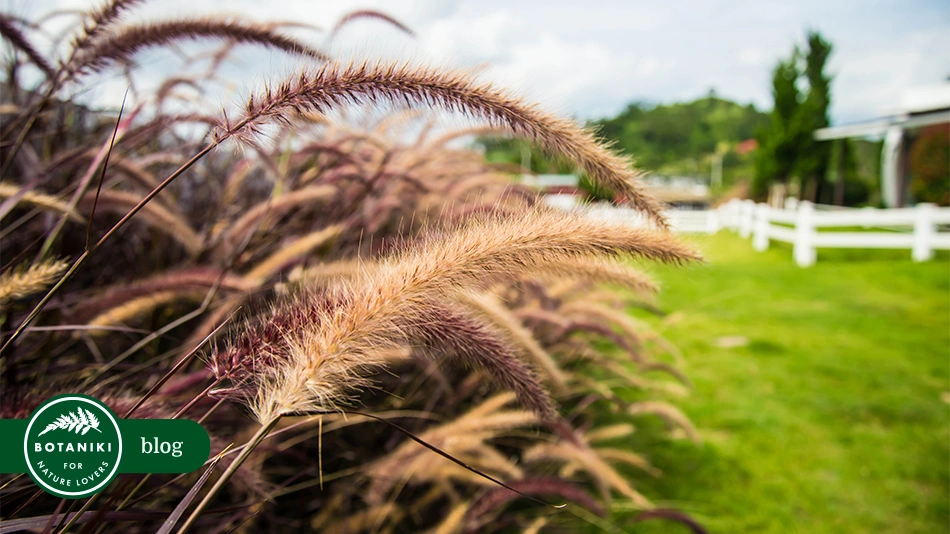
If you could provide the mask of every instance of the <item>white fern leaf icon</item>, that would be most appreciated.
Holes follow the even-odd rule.
[[[37,435],[41,436],[49,432],[58,428],[66,428],[68,425],[68,417],[62,415],[53,422],[47,425],[42,432]]]
[[[88,419],[88,426],[82,430],[82,435],[84,435],[91,429],[101,433],[99,429],[100,424],[98,418],[90,411],[86,408],[85,412]]]
[[[77,417],[75,413],[70,412],[68,415],[70,419],[70,425],[67,430],[67,431],[72,431],[80,424],[78,416]]]
[[[40,436],[57,429],[63,429],[69,432],[73,432],[84,435],[91,429],[101,433],[98,427],[100,423],[98,419],[91,411],[78,407],[76,413],[69,412],[61,415],[51,423],[46,426],[43,431],[37,435]]]

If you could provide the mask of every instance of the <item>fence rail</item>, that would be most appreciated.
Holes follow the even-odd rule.
[[[681,210],[677,209],[665,211],[673,230],[682,233],[717,233],[722,227],[719,214],[716,210]],[[639,212],[631,208],[614,206],[607,204],[596,204],[581,208],[576,206],[572,209],[583,209],[589,216],[604,220],[625,222],[638,226],[648,226],[652,223]]]
[[[759,251],[767,250],[771,241],[787,242],[793,244],[793,257],[798,265],[806,267],[814,264],[817,258],[817,248],[909,249],[914,262],[932,260],[935,250],[950,250],[950,232],[942,231],[940,227],[950,225],[950,208],[940,208],[932,204],[923,203],[911,208],[883,209],[870,208],[850,209],[834,209],[828,206],[815,205],[809,202],[792,203],[783,210],[748,200],[734,200],[709,213],[719,218],[721,227],[734,229],[743,237],[752,237],[753,247]],[[824,229],[858,227],[870,230],[857,232],[841,231],[820,231]]]
[[[813,265],[817,258],[817,249],[822,248],[909,249],[913,261],[927,261],[933,258],[935,250],[950,250],[950,209],[924,203],[911,208],[882,209],[870,208],[841,208],[794,201],[786,203],[786,207],[781,209],[747,200],[733,200],[713,210],[669,210],[667,215],[674,230],[685,233],[715,233],[724,228],[732,229],[744,238],[752,238],[753,249],[760,251],[767,250],[772,241],[792,243],[794,262],[803,267]],[[648,225],[648,221],[639,213],[631,209],[603,204],[573,209],[584,209],[590,216],[614,221],[619,220],[635,225]],[[821,229],[859,227],[868,231],[821,231]]]

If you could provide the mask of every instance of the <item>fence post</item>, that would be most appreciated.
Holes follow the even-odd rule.
[[[744,200],[740,207],[739,236],[743,238],[747,238],[751,236],[755,202],[751,200]]]
[[[755,208],[753,230],[753,248],[757,251],[766,251],[769,247],[769,226],[770,222],[768,217],[770,208],[767,204],[757,204]]]
[[[933,259],[933,241],[935,236],[934,225],[934,216],[936,212],[936,205],[929,203],[921,203],[916,205],[915,212],[912,253],[912,257],[915,262],[921,262]]]
[[[796,221],[793,254],[796,263],[801,267],[807,267],[813,265],[816,260],[816,251],[814,245],[815,230],[814,217],[814,208],[812,203],[808,201],[803,201],[799,203]]]
[[[726,227],[733,231],[739,230],[739,207],[740,203],[738,198],[732,198],[726,205],[726,212],[725,210],[726,218]]]
[[[721,229],[720,213],[716,210],[711,209],[707,211],[705,225],[705,230],[707,234],[715,234]]]
[[[868,206],[861,209],[860,214],[861,214],[862,224],[861,223],[862,228],[867,229],[872,227],[875,219],[878,212],[877,208]]]

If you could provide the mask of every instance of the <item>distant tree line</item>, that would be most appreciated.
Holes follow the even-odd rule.
[[[720,192],[738,185],[749,184],[740,193],[763,201],[777,184],[791,195],[821,203],[856,206],[880,203],[880,141],[866,140],[816,141],[814,131],[829,126],[832,76],[825,71],[834,46],[816,31],[809,31],[803,44],[794,47],[789,57],[779,61],[772,72],[773,108],[765,113],[751,104],[744,105],[720,97],[712,90],[705,96],[690,102],[665,104],[634,102],[616,116],[592,121],[589,125],[616,148],[632,156],[638,168],[650,173],[708,178],[721,161],[721,185]],[[946,203],[950,197],[950,185],[946,168],[950,163],[950,145],[946,129],[932,128],[915,134],[920,136],[920,147],[912,151],[909,162],[912,180],[909,191],[914,200]],[[576,171],[572,166],[546,158],[526,141],[483,137],[479,142],[485,147],[488,161],[522,164],[535,173],[568,173]],[[610,192],[597,189],[582,178],[580,183],[595,197],[610,198]]]
[[[614,142],[618,148],[634,156],[639,166],[648,170],[671,174],[709,174],[709,158],[715,154],[726,155],[741,141],[752,138],[767,122],[767,116],[751,104],[743,105],[716,96],[715,91],[710,91],[709,95],[691,102],[665,105],[652,105],[644,103],[634,103],[614,118],[600,120],[593,123],[604,137]],[[735,167],[739,162],[737,157],[728,167]]]
[[[633,157],[638,168],[648,172],[671,175],[706,176],[710,174],[714,157],[721,157],[723,164],[723,184],[728,185],[738,181],[752,179],[753,157],[750,152],[735,149],[741,142],[751,140],[768,122],[768,116],[750,104],[744,105],[716,96],[713,90],[708,95],[691,102],[667,104],[633,103],[615,117],[597,120],[590,123],[604,139],[612,143],[615,148]],[[574,167],[546,158],[525,141],[509,139],[483,138],[478,142],[485,147],[488,160],[498,162],[525,163],[533,173],[571,173]],[[609,196],[609,192],[590,188],[593,196]]]

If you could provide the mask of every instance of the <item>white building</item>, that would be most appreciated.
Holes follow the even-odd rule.
[[[913,130],[937,124],[946,124],[950,129],[950,82],[914,88],[905,93],[891,116],[873,121],[851,125],[830,127],[817,130],[815,134],[816,139],[827,140],[850,138],[883,138],[884,142],[881,157],[881,186],[883,202],[889,207],[900,207],[906,203],[907,177],[906,171],[908,148],[912,141],[911,136]]]

